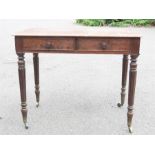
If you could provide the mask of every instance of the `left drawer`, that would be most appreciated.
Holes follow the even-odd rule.
[[[23,37],[22,40],[22,50],[25,51],[50,51],[54,50],[52,51],[74,50],[75,44],[74,38],[62,38],[64,37],[59,38],[55,37],[56,38],[52,37]]]

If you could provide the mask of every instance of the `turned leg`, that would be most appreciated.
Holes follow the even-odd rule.
[[[124,105],[126,92],[126,85],[127,79],[128,65],[128,55],[124,55],[123,57],[122,66],[122,81],[121,96],[121,103],[118,103],[118,107],[120,107]]]
[[[33,56],[34,72],[34,77],[35,83],[35,87],[36,101],[37,102],[36,107],[40,106],[39,105],[40,96],[39,83],[39,58],[37,53],[34,53]]]
[[[128,100],[128,108],[127,117],[127,121],[130,134],[131,132],[132,134],[132,125],[133,109],[134,102],[135,92],[136,83],[137,71],[137,61],[138,55],[131,55],[130,71],[129,80],[129,85]]]
[[[16,55],[18,55],[18,65],[19,81],[20,87],[21,103],[21,110],[24,124],[26,129],[28,129],[27,122],[27,111],[26,96],[26,83],[25,68],[24,53],[20,53]]]

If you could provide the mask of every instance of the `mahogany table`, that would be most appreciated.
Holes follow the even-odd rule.
[[[122,80],[121,97],[121,101],[118,105],[118,107],[122,107],[125,101],[126,84],[127,80],[128,64],[128,54],[131,58],[129,76],[129,83],[128,100],[128,104],[127,121],[128,127],[130,134],[132,131],[132,125],[133,109],[135,92],[137,69],[137,59],[139,55],[140,43],[140,36],[126,31],[115,31],[100,29],[89,29],[77,30],[79,29],[71,30],[67,30],[61,31],[63,30],[41,29],[29,29],[15,34],[15,43],[16,51],[18,58],[18,66],[19,78],[21,101],[21,110],[24,124],[26,129],[28,128],[27,121],[27,114],[26,91],[26,77],[25,68],[24,53],[33,53],[34,74],[36,99],[38,108],[39,104],[40,93],[39,86],[39,60],[38,53],[53,53],[90,54],[123,54],[122,71]]]

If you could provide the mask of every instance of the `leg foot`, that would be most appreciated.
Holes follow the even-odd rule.
[[[129,131],[129,133],[131,133],[132,135],[133,131],[132,127],[128,127]]]
[[[37,109],[39,106],[39,102],[37,102],[36,105]]]
[[[36,100],[36,106],[38,109],[39,105],[40,97],[39,85],[36,85],[35,88]]]

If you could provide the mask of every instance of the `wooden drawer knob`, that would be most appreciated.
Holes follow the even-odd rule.
[[[48,42],[43,46],[47,49],[52,49],[53,47],[52,43],[50,42]]]
[[[107,43],[105,42],[101,42],[101,44],[100,44],[102,49],[106,49],[107,47]]]

